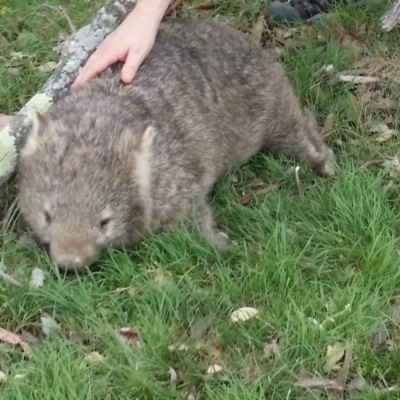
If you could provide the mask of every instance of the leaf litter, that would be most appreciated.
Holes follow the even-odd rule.
[[[279,334],[276,334],[269,338],[269,340],[264,344],[263,349],[263,357],[267,360],[275,359],[280,357],[280,350],[282,345],[281,338]]]
[[[4,342],[8,344],[15,345],[21,347],[24,352],[25,353],[29,355],[31,352],[31,348],[29,344],[21,338],[21,336],[2,328],[0,328],[0,341]]]
[[[242,307],[232,312],[231,316],[230,318],[233,323],[236,323],[240,321],[246,321],[253,318],[257,316],[258,312],[258,310],[254,308],[250,307]]]
[[[324,366],[323,369],[325,372],[330,372],[331,370],[338,369],[338,367],[337,362],[338,362],[343,358],[345,351],[345,347],[346,347],[345,343],[341,342],[337,342],[332,345],[334,346],[328,345],[326,353],[326,361]]]
[[[119,338],[120,338],[126,343],[133,347],[142,348],[136,328],[130,327],[124,327],[117,330],[117,334]]]
[[[37,267],[35,267],[32,272],[30,283],[31,286],[35,288],[40,288],[42,287],[44,283],[45,277],[43,270]]]
[[[210,312],[210,314],[202,316],[196,318],[190,326],[190,337],[193,339],[199,339],[207,332],[212,322],[213,316]]]
[[[348,391],[352,389],[352,385],[347,383],[349,376],[350,369],[352,361],[352,348],[350,344],[346,342],[344,353],[344,359],[343,364],[338,373],[335,379],[328,379],[320,377],[306,377],[298,381],[296,385],[297,386],[311,391],[315,389],[320,390],[324,390],[330,392],[340,398],[343,398],[344,394]],[[340,344],[340,353],[342,353],[342,347]],[[339,348],[338,344],[336,347]]]
[[[86,355],[82,360],[79,366],[80,369],[82,369],[86,367],[90,364],[101,362],[105,360],[105,357],[98,352],[96,351],[95,351]]]
[[[54,318],[45,313],[42,313],[41,318],[40,316],[42,331],[45,336],[50,336],[54,334],[59,333],[61,328],[59,324],[56,322]]]
[[[1,369],[0,371],[0,385],[4,383],[7,379],[7,377],[6,373],[4,373]]]

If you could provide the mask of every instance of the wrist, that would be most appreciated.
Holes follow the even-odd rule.
[[[167,9],[170,4],[171,0],[137,0],[136,5],[131,13],[128,17],[133,16],[136,14],[139,14],[148,20],[150,23],[154,21],[158,26],[163,18]]]

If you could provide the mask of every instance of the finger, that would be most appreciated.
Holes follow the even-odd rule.
[[[88,60],[71,86],[73,89],[86,83],[103,71],[109,66],[119,60],[119,57],[116,55],[105,57],[107,53],[106,49],[100,52],[96,51]]]
[[[144,59],[144,56],[140,56],[136,53],[133,54],[129,54],[127,58],[121,71],[121,79],[123,83],[127,84],[131,83],[137,72],[137,71]]]

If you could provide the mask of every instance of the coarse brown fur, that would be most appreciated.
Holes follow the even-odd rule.
[[[207,195],[219,177],[232,167],[243,163],[262,149],[306,161],[318,174],[333,175],[332,154],[304,115],[282,67],[271,55],[242,33],[217,22],[185,18],[169,20],[161,25],[154,48],[141,67],[132,84],[124,85],[119,80],[120,65],[110,68],[88,84],[71,92],[55,104],[46,116],[38,115],[20,157],[18,168],[20,208],[23,216],[39,239],[50,246],[50,254],[60,268],[78,270],[92,263],[106,246],[129,246],[138,243],[150,234],[179,223],[183,217],[194,217],[204,238],[218,246],[232,243],[226,234],[217,229],[207,202]]]

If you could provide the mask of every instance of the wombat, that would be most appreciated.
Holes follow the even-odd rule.
[[[207,196],[218,179],[233,166],[238,166],[263,149],[305,161],[318,174],[330,176],[335,174],[332,151],[325,145],[315,129],[306,118],[282,67],[267,50],[263,49],[248,36],[222,23],[191,18],[180,18],[163,22],[160,26],[155,45],[131,84],[122,84],[119,77],[121,65],[115,64],[89,83],[67,93],[44,115],[37,114],[18,161],[19,191],[19,204],[22,215],[41,243],[49,245],[51,259],[63,270],[79,270],[92,264],[107,246],[135,246],[149,235],[181,223],[183,218],[196,221],[203,238],[220,248],[233,243],[228,236],[217,228],[207,201]]]

